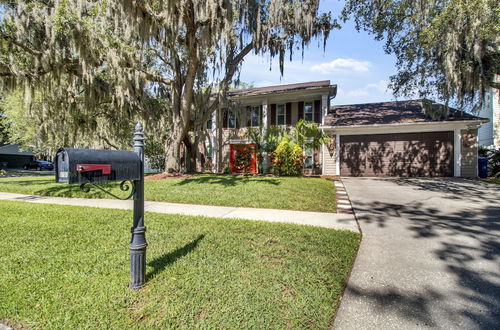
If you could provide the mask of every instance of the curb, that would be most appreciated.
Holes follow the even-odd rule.
[[[344,214],[354,214],[350,200],[345,187],[343,183],[340,178],[334,178],[333,180],[334,184],[337,203],[337,213]]]

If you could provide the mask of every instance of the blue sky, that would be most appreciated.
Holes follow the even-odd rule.
[[[337,84],[338,88],[337,96],[331,103],[336,105],[345,104],[387,101],[395,99],[390,90],[386,90],[390,76],[396,72],[395,66],[396,60],[394,56],[385,54],[383,50],[383,42],[374,40],[373,36],[363,31],[357,32],[353,22],[348,22],[343,25],[342,29],[333,31],[328,40],[324,52],[322,45],[317,42],[313,42],[304,51],[304,57],[302,61],[300,51],[294,53],[293,61],[286,60],[283,78],[280,74],[277,58],[273,59],[272,71],[269,70],[269,56],[258,56],[251,54],[246,57],[243,64],[240,78],[242,82],[252,83],[257,87],[320,80],[330,80],[332,84]],[[321,11],[331,11],[333,17],[339,16],[343,1],[333,0],[321,0]]]

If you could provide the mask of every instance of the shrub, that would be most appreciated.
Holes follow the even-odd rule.
[[[274,152],[272,162],[274,172],[279,175],[288,176],[300,175],[303,167],[303,149],[297,144],[291,141],[284,141],[280,142],[278,146]]]
[[[496,149],[492,146],[490,147],[480,147],[479,151],[478,152],[479,157],[487,157],[488,159],[488,176],[491,177],[500,177],[500,149]]]

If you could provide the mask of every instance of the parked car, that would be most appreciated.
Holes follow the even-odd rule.
[[[36,160],[24,165],[24,169],[27,170],[39,170],[37,171],[46,170],[53,170],[54,168],[54,166],[52,162],[40,160]]]

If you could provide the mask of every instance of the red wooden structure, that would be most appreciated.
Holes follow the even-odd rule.
[[[246,173],[257,174],[257,163],[256,144],[230,144],[230,168],[233,173]]]

